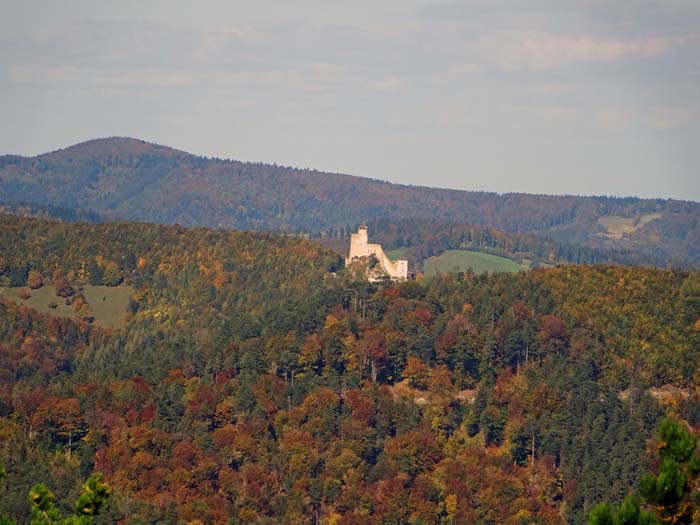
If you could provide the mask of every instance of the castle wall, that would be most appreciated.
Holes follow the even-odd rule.
[[[353,259],[372,256],[373,255],[377,258],[383,269],[392,279],[406,280],[408,276],[408,262],[404,260],[400,260],[395,262],[390,260],[383,251],[381,244],[368,244],[368,236],[366,228],[361,227],[356,234],[351,234],[351,239],[349,255],[345,264],[349,264]]]
[[[368,250],[378,259],[384,270],[390,277],[398,279],[405,278],[407,277],[407,275],[401,276],[398,270],[397,264],[389,259],[385,254],[380,244],[368,244]]]
[[[394,263],[396,264],[396,269],[397,273],[401,279],[407,279],[408,277],[408,261],[406,260],[398,260]]]

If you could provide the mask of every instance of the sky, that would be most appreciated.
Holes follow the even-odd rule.
[[[696,0],[443,0],[265,1],[163,1],[0,0],[0,153],[35,155],[97,137],[130,136],[204,155],[352,174],[407,184],[502,192],[667,197],[700,201],[700,2]]]

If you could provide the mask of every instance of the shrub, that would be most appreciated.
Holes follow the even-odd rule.
[[[40,288],[43,284],[43,276],[39,271],[33,270],[28,273],[27,286],[32,289],[36,289]]]

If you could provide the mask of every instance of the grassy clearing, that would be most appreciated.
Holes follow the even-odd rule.
[[[117,327],[122,325],[127,309],[128,299],[133,290],[130,286],[121,286],[113,287],[85,285],[82,291],[89,305],[90,315],[94,317],[94,325]],[[35,309],[41,312],[53,315],[74,318],[73,305],[65,305],[65,299],[55,296],[55,291],[53,286],[48,285],[36,290],[30,290],[26,288],[0,288],[0,297],[5,298]],[[31,297],[24,300],[17,295],[22,290],[29,290]],[[48,307],[52,302],[58,306],[54,308]]]
[[[456,271],[460,272],[465,271],[470,268],[476,273],[494,272],[498,271],[503,272],[515,272],[527,269],[529,265],[523,264],[519,264],[510,259],[480,252],[463,250],[448,250],[439,256],[429,258],[424,261],[424,272],[426,276],[431,276],[437,273],[447,273]]]
[[[397,248],[399,249],[389,250],[385,251],[385,253],[390,260],[395,261],[401,259],[404,255],[407,252],[408,248]]]
[[[608,235],[619,236],[631,233],[650,222],[661,217],[661,213],[650,213],[633,218],[618,216],[613,216],[601,217],[598,221],[599,224],[606,228]]]

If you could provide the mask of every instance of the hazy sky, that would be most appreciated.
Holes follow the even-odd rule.
[[[336,171],[405,183],[479,190],[678,197],[700,201],[700,0],[478,0],[457,2],[404,0],[206,2],[146,1],[0,1],[0,153],[37,154],[92,138],[119,135],[141,138],[199,154]]]

